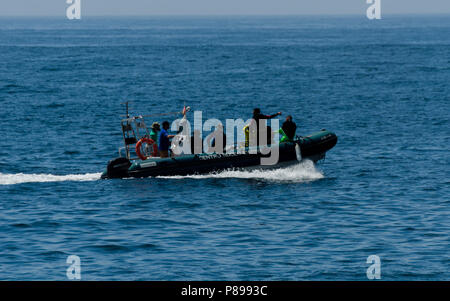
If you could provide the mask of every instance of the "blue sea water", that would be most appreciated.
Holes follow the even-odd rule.
[[[199,17],[85,18],[77,22],[59,18],[0,18],[0,25],[0,204],[0,280],[66,280],[67,256],[80,256],[82,280],[366,280],[367,256],[379,255],[382,280],[449,280],[450,247],[450,16],[387,16],[376,22],[364,17]],[[204,118],[250,118],[253,107],[262,107],[262,112],[292,114],[301,136],[325,128],[338,134],[339,142],[328,154],[325,162],[314,166],[309,162],[279,170],[250,172],[228,171],[213,175],[125,180],[98,180],[108,160],[117,156],[117,149],[121,144],[120,117],[125,99],[132,102],[133,113],[145,114],[180,110],[185,103],[203,112]]]

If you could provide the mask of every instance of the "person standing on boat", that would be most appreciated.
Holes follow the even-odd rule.
[[[151,127],[151,131],[149,137],[150,135],[150,139],[152,139],[157,146],[158,144],[158,131],[159,133],[161,131],[159,122],[154,122]]]
[[[207,152],[209,153],[213,153],[220,154],[224,153],[226,149],[226,134],[224,133],[224,129],[223,126],[220,122],[216,127],[215,131],[206,137]]]
[[[253,119],[256,123],[257,139],[257,145],[259,145],[259,125],[262,119],[265,125],[266,124],[265,119],[271,119],[276,117],[282,114],[281,112],[276,113],[272,115],[266,115],[262,114],[260,109],[256,107],[253,111]],[[271,144],[272,140],[272,131],[270,126],[265,126],[267,137],[267,144]]]
[[[158,132],[162,131],[161,130],[160,128],[160,124],[158,122],[154,122],[151,127],[150,138],[157,143],[158,141]]]
[[[167,120],[162,123],[162,131],[161,129],[158,146],[161,158],[165,158],[169,157],[168,150],[169,152],[170,144],[170,139],[176,136],[174,135],[169,135],[168,132],[169,127],[170,129],[170,124]]]
[[[292,117],[293,116],[289,115],[286,117],[286,121],[283,123],[282,128],[288,139],[292,141],[294,138],[297,126],[296,126],[295,122],[292,121]]]

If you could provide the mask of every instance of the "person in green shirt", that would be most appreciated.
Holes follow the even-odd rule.
[[[151,139],[152,139],[157,146],[158,143],[158,132],[160,132],[160,124],[158,122],[154,122],[151,127],[150,138]]]

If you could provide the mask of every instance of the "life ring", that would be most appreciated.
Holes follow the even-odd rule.
[[[155,141],[147,137],[143,137],[145,138],[141,138],[136,144],[136,148],[135,148],[137,156],[142,160],[146,160],[148,157],[142,154],[141,151],[141,147],[143,143],[146,143],[153,146],[153,150],[152,155],[153,157],[157,156],[158,149],[156,144]]]

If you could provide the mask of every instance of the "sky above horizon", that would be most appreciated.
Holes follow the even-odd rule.
[[[360,14],[365,15],[368,5],[365,0],[244,0],[128,0],[81,0],[81,11],[83,16],[106,15],[226,15],[280,15],[289,14],[293,15],[312,14]],[[0,16],[65,16],[66,8],[70,5],[64,0],[0,0]],[[415,14],[450,13],[450,0],[381,0],[382,14]]]

